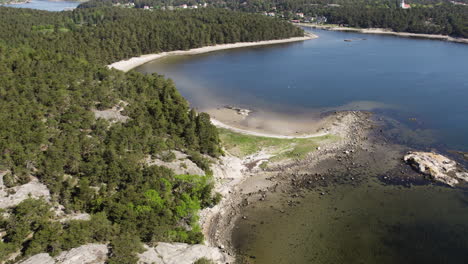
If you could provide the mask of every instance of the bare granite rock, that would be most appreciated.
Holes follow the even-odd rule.
[[[95,116],[96,119],[101,118],[109,121],[113,123],[120,122],[126,122],[129,118],[128,116],[124,116],[121,112],[125,109],[123,108],[129,104],[123,101],[120,101],[119,104],[110,109],[102,110],[98,110],[94,109],[93,112]]]
[[[179,151],[172,151],[175,155],[176,159],[170,162],[166,162],[160,159],[151,159],[151,157],[147,157],[146,163],[149,165],[153,165],[162,166],[173,170],[175,174],[180,174],[201,175],[205,175],[205,172],[200,168],[193,162],[187,158],[189,156]]]
[[[4,171],[0,171],[0,189],[1,189],[5,188],[3,178],[7,173],[10,173],[10,171],[8,170]]]
[[[45,253],[38,254],[34,255],[23,261],[17,264],[104,264],[107,259],[108,249],[107,245],[103,244],[87,244],[70,250],[62,252],[58,257],[52,258],[49,254]]]
[[[433,179],[440,182],[444,183],[453,187],[454,186],[460,183],[460,180],[468,182],[468,172],[462,168],[454,161],[442,155],[431,152],[410,152],[404,156],[404,161],[411,165],[415,168],[420,172],[429,176]]]
[[[91,216],[87,213],[75,213],[73,214],[65,215],[58,221],[63,222],[67,222],[73,220],[80,220],[87,221],[91,219]]]
[[[103,244],[87,244],[61,253],[60,255],[55,258],[57,264],[104,264],[107,259],[108,249],[107,245]]]
[[[19,264],[55,264],[55,262],[54,260],[49,254],[45,253],[40,253],[42,254],[37,254],[32,256],[25,260],[18,263]]]
[[[7,188],[2,184],[0,187],[0,208],[4,209],[16,206],[24,200],[28,198],[43,198],[47,201],[51,200],[50,199],[50,193],[48,189],[44,184],[40,183],[37,178],[33,178],[29,183],[23,185],[17,186],[11,188]],[[4,173],[0,175],[3,184],[3,176],[6,174]]]
[[[195,245],[191,245],[183,243],[158,243],[157,247],[144,246],[146,251],[138,255],[139,259],[137,263],[142,264],[191,264],[201,258],[206,258],[212,260],[216,263],[229,263],[232,261],[231,257],[224,253],[222,253],[220,249],[199,244]],[[87,244],[62,253],[53,259],[48,253],[37,254],[17,264],[104,264],[109,253],[107,244]]]
[[[226,254],[221,252],[218,248],[198,244],[196,245],[191,245],[183,243],[164,243],[160,242],[155,248],[146,247],[147,250],[139,255],[139,264],[148,264],[152,263],[159,264],[191,264],[201,258],[206,258],[218,263],[226,263],[231,261],[230,257]]]

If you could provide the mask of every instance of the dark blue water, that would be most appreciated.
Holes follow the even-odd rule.
[[[181,92],[193,105],[202,108],[210,104],[235,104],[256,109],[272,110],[290,113],[313,111],[325,111],[337,109],[360,109],[386,112],[411,126],[414,120],[425,129],[433,131],[439,142],[451,148],[468,150],[468,45],[434,40],[401,38],[389,36],[324,31],[314,31],[320,38],[303,42],[264,47],[248,48],[217,52],[200,55],[168,58],[141,66],[137,70],[143,72],[156,72],[164,74],[173,79]],[[344,39],[354,39],[346,43]]]
[[[22,8],[26,8],[42,10],[51,11],[59,11],[70,10],[76,8],[80,3],[81,2],[67,1],[57,1],[37,0],[33,0],[29,3],[19,4],[12,4],[4,5],[10,7]]]

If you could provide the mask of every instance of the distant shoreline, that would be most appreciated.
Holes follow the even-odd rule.
[[[0,7],[2,5],[15,5],[26,4],[31,3],[31,0],[27,0],[25,1],[16,2],[12,1],[3,3],[0,3]]]
[[[348,27],[343,27],[331,25],[316,25],[304,23],[297,23],[296,25],[302,26],[333,31],[357,32],[367,34],[376,34],[398,36],[402,37],[417,38],[421,38],[439,40],[454,42],[468,44],[468,38],[457,38],[451,37],[447,35],[427,34],[414,33],[404,32],[395,32],[390,29],[378,28],[369,28],[365,29]]]
[[[284,39],[274,40],[270,40],[254,42],[242,42],[209,46],[187,50],[179,50],[154,54],[149,54],[131,58],[127,60],[118,61],[107,66],[110,68],[112,68],[126,72],[134,68],[142,65],[148,62],[165,57],[175,55],[192,55],[205,53],[222,50],[232,49],[245,47],[258,46],[286,43],[302,41],[318,38],[319,37],[313,34],[308,33],[303,37],[296,37]]]

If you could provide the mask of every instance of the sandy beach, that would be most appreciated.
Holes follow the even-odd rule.
[[[131,58],[127,60],[118,61],[107,66],[109,67],[120,70],[125,72],[151,61],[165,57],[169,56],[178,55],[192,55],[212,52],[222,50],[239,48],[257,46],[278,44],[294,42],[303,41],[318,38],[318,36],[309,33],[303,37],[295,37],[286,39],[272,40],[253,42],[244,42],[209,46],[187,50],[178,50],[169,52],[165,52],[154,54],[149,54]]]
[[[373,34],[390,35],[403,37],[416,38],[422,38],[438,40],[448,41],[468,44],[468,38],[457,38],[451,37],[447,35],[429,34],[412,33],[404,32],[395,32],[390,29],[378,28],[372,28],[364,29],[348,27],[342,27],[330,25],[316,25],[304,23],[298,23],[297,25],[301,26],[321,29],[333,31],[343,31],[356,32],[368,34]]]
[[[321,117],[319,113],[309,113],[300,115],[296,115],[294,120],[291,120],[290,115],[282,113],[255,109],[255,111],[247,115],[240,114],[238,111],[224,107],[214,108],[203,109],[202,111],[210,114],[212,124],[219,128],[229,129],[234,132],[242,134],[263,137],[283,139],[306,138],[313,138],[328,135],[329,131],[326,129],[333,121],[331,116],[325,117]]]
[[[277,138],[284,139],[305,138],[310,138],[324,136],[330,134],[327,132],[322,132],[313,134],[294,136],[281,135],[273,134],[258,132],[247,130],[242,129],[227,125],[213,118],[211,118],[211,123],[217,127],[219,128],[223,128],[228,129],[234,132],[249,135],[262,137]]]

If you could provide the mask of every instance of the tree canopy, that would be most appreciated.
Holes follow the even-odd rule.
[[[272,12],[286,20],[299,18],[296,13],[303,13],[305,17],[325,17],[328,24],[340,24],[352,27],[367,28],[389,28],[399,32],[405,32],[435,34],[443,34],[458,37],[468,38],[468,0],[447,1],[443,0],[406,0],[405,3],[410,4],[411,9],[401,9],[401,0],[248,0],[139,0],[92,0],[81,5],[82,7],[99,6],[110,6],[117,3],[134,3],[136,8],[141,8],[148,6],[159,8],[184,4],[192,5],[206,3],[210,6],[255,13],[264,12]]]
[[[43,252],[55,255],[62,251],[90,242],[108,243],[110,248],[110,263],[131,263],[135,261],[135,253],[140,250],[139,241],[150,244],[160,241],[173,241],[199,243],[204,240],[197,222],[197,210],[214,204],[219,197],[212,194],[213,182],[209,168],[209,160],[222,154],[216,129],[207,114],[195,112],[178,92],[173,82],[157,74],[146,75],[133,71],[126,73],[110,69],[106,65],[114,61],[149,53],[192,48],[215,44],[283,38],[303,35],[303,31],[285,22],[256,15],[215,9],[168,12],[153,12],[108,7],[79,9],[72,12],[50,12],[0,7],[0,124],[0,171],[9,171],[4,182],[10,186],[23,184],[35,176],[50,189],[52,202],[28,199],[9,211],[10,217],[1,218],[0,225],[6,232],[0,245],[0,259],[4,260],[21,248],[21,257]],[[145,159],[164,156],[174,150],[188,154],[190,159],[206,171],[206,175],[177,175],[167,168],[146,164]],[[63,205],[66,213],[90,213],[91,221],[73,220],[62,224],[51,210],[51,205]],[[117,122],[95,117],[94,112],[118,107],[125,119]]]

